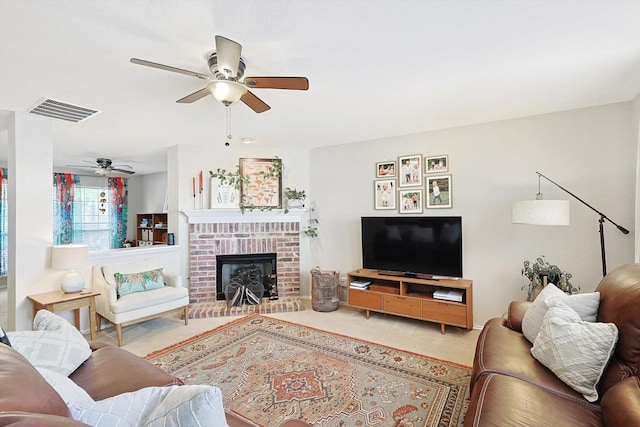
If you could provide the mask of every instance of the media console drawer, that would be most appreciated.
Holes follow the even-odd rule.
[[[462,305],[441,301],[422,301],[422,317],[450,323],[466,325],[466,307]]]
[[[385,295],[383,299],[383,307],[385,311],[413,316],[420,316],[421,312],[421,305],[419,300],[399,296]]]
[[[382,297],[381,295],[367,290],[349,289],[349,304],[358,306],[363,307],[367,307],[373,309],[382,309]]]

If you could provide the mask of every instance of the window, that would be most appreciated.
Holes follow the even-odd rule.
[[[89,251],[98,251],[123,247],[126,238],[127,198],[127,179],[119,177],[114,178],[92,177],[55,173],[54,178],[53,194],[54,206],[54,244],[63,244],[72,243],[89,245]]]

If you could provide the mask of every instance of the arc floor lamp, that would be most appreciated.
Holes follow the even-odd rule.
[[[629,230],[617,224],[601,212],[568,190],[544,175],[536,171],[539,179],[539,189],[535,200],[515,201],[512,207],[512,223],[543,225],[569,225],[569,200],[544,200],[540,188],[540,177],[545,179],[573,197],[580,202],[598,214],[603,277],[607,274],[605,249],[604,230],[604,222],[607,221],[614,225],[618,230],[624,234],[629,234]]]

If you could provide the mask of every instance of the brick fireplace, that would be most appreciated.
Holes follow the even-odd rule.
[[[218,213],[214,211],[194,211],[187,213],[189,220],[189,240],[190,256],[189,269],[190,297],[191,303],[190,318],[225,316],[249,314],[254,312],[267,313],[304,310],[300,297],[300,245],[299,241],[300,223],[299,217],[292,215],[253,212],[234,215]],[[216,294],[217,264],[216,257],[222,255],[276,254],[276,262],[278,299],[274,301],[265,296],[259,305],[230,306]]]

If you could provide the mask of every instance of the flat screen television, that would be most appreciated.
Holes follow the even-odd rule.
[[[435,276],[462,277],[462,218],[455,217],[361,217],[363,268],[377,270],[382,273],[412,276]]]

